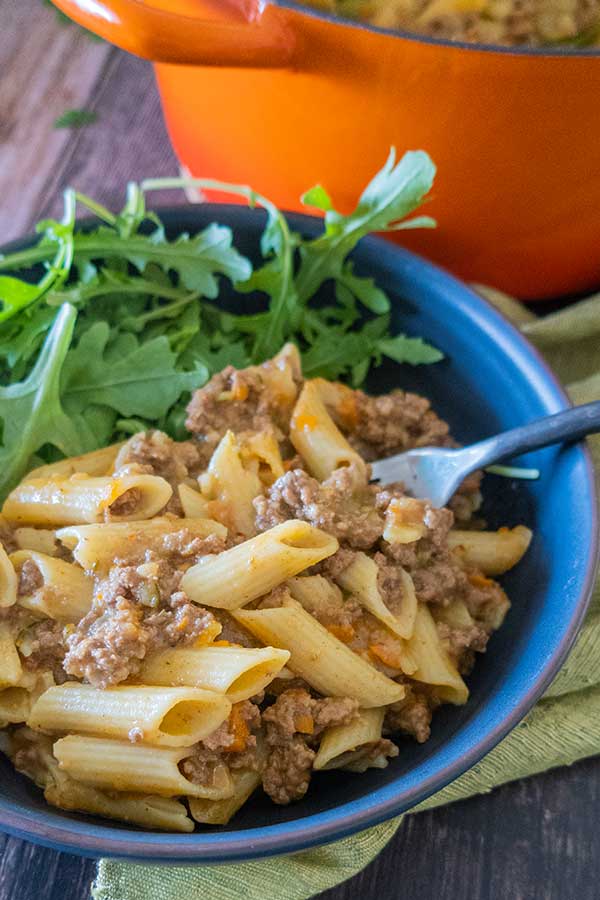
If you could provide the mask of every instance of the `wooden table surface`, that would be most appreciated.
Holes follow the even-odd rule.
[[[69,183],[108,205],[119,207],[127,180],[177,173],[177,165],[161,120],[160,107],[150,65],[92,40],[73,26],[60,25],[53,12],[37,0],[0,0],[0,244],[28,231],[40,218],[61,212],[61,190]],[[600,760],[590,760],[572,767],[502,787],[491,794],[406,819],[398,833],[378,859],[353,880],[320,896],[325,900],[469,900],[597,900],[600,896],[600,849],[597,836],[600,810]],[[86,900],[95,870],[94,861],[46,850],[16,839],[0,836],[0,900]],[[97,113],[97,123],[77,130],[55,130],[52,123],[68,108],[87,108]]]

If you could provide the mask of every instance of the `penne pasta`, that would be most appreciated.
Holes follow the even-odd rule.
[[[187,571],[181,580],[181,588],[194,602],[207,606],[230,610],[237,609],[267,593],[287,579],[330,556],[338,549],[337,539],[301,520],[289,520],[247,541],[217,555],[206,557]]]
[[[290,426],[290,439],[295,449],[302,457],[312,475],[320,480],[324,480],[330,476],[335,469],[352,464],[361,470],[366,471],[365,464],[362,458],[351,446],[331,418],[321,398],[319,390],[319,380],[306,381],[294,409]]]
[[[403,698],[405,694],[404,687],[381,673],[335,637],[295,601],[290,596],[281,607],[251,610],[239,610],[233,613],[236,620],[250,631],[264,643],[288,650],[291,654],[288,667],[324,696],[353,697],[365,708],[387,705]]]
[[[402,584],[402,597],[398,598],[399,612],[394,614],[386,606],[378,586],[378,566],[374,559],[359,551],[351,563],[337,576],[336,581],[344,590],[354,595],[365,608],[392,632],[405,639],[410,638],[413,632],[417,608],[417,599],[413,582],[409,573],[398,567]]]
[[[257,432],[250,432],[239,438],[241,457],[247,467],[251,467],[257,474],[263,484],[270,485],[285,473],[284,467],[278,442],[272,430]]]
[[[93,589],[93,582],[80,567],[56,557],[48,556],[42,553],[26,550],[19,550],[12,554],[10,558],[16,572],[20,575],[25,564],[27,571],[32,578],[31,587],[26,593],[19,595],[19,605],[35,613],[49,617],[65,624],[78,622],[91,609]]]
[[[14,687],[6,687],[0,691],[0,722],[7,724],[16,724],[26,722],[30,714],[33,703],[32,693],[24,687],[12,686]]]
[[[2,544],[0,542],[0,608],[6,608],[15,604],[17,597],[17,589],[18,579],[13,565]]]
[[[128,475],[120,477],[93,477],[78,473],[69,477],[55,477],[50,480],[38,478],[23,482],[11,492],[4,504],[3,513],[7,520],[15,523],[35,525],[60,525],[99,523],[107,519],[113,521],[125,521],[146,519],[157,514],[168,502],[172,494],[172,488],[165,479],[151,475]]]
[[[192,748],[174,748],[154,747],[143,744],[79,735],[70,735],[54,743],[53,752],[59,764],[60,770],[79,782],[109,790],[161,795],[166,797],[181,796],[199,797],[214,800],[225,799],[233,795],[233,784],[227,766],[217,766],[210,784],[202,785],[190,781],[180,772],[179,764],[192,754]]]
[[[188,802],[191,816],[197,823],[209,825],[226,825],[236,812],[240,809],[259,786],[262,779],[261,773],[253,770],[239,770],[231,773],[233,785],[233,794],[229,799],[213,800],[189,797]]]
[[[101,476],[110,474],[119,451],[125,442],[121,442],[75,457],[71,457],[49,464],[38,467],[30,471],[25,477],[25,481],[36,479],[50,480],[56,478],[68,478],[75,473],[81,473],[91,476]]]
[[[245,468],[243,464],[239,445],[233,433],[228,430],[213,453],[207,470],[199,479],[202,494],[204,498],[212,504],[211,508],[220,510],[219,518],[234,532],[249,537],[256,533],[255,524],[255,511],[253,505],[254,498],[263,492],[263,487],[256,471]]]
[[[448,544],[466,565],[473,566],[481,570],[484,574],[493,576],[502,574],[516,565],[527,551],[532,538],[532,531],[524,526],[520,525],[512,529],[502,528],[495,532],[483,531],[470,531],[450,530],[448,537]]]
[[[224,694],[233,704],[259,694],[281,671],[290,655],[287,651],[271,647],[261,648],[247,648],[231,646],[209,646],[202,647],[168,649],[152,655],[144,661],[138,676],[140,682],[151,685],[182,685],[198,687]]]
[[[203,497],[199,490],[183,482],[178,485],[178,493],[185,519],[210,519],[209,508],[210,502]],[[221,526],[226,530],[225,526]]]
[[[148,795],[131,793],[102,791],[89,785],[83,784],[68,777],[63,777],[59,781],[50,783],[45,789],[44,796],[48,803],[63,810],[87,813],[134,824],[144,828],[185,833],[193,832],[194,827],[184,804],[177,800],[157,795]],[[198,801],[216,803],[225,801]]]
[[[385,525],[383,535],[383,539],[391,544],[398,543],[402,544],[413,543],[426,535],[428,530],[424,521],[425,505],[423,501],[407,497],[394,497],[390,502],[385,513]]]
[[[22,668],[18,651],[15,645],[15,639],[9,626],[5,621],[0,621],[0,688],[4,688],[18,684],[22,675]]]
[[[339,608],[343,602],[342,592],[338,586],[321,575],[304,575],[291,578],[285,583],[293,599],[299,602],[304,609],[313,615],[324,613],[331,609]]]
[[[362,709],[358,716],[347,724],[330,727],[324,733],[313,766],[315,770],[321,770],[341,768],[359,761],[361,755],[369,745],[380,740],[385,711],[383,708]]]
[[[439,638],[435,622],[427,606],[419,603],[413,636],[408,643],[408,648],[414,659],[417,666],[411,677],[417,681],[436,686],[436,694],[445,701],[458,705],[466,703],[469,693],[467,687]]]
[[[185,519],[161,517],[156,517],[150,520],[136,522],[73,526],[60,529],[57,533],[58,540],[73,552],[74,559],[86,570],[104,570],[114,564],[115,559],[137,557],[149,549],[159,549],[166,537],[185,530],[194,537],[206,538],[212,535],[223,538],[227,536],[227,529],[220,523],[207,519]]]
[[[33,729],[65,733],[74,732],[140,741],[158,746],[179,747],[190,746],[206,737],[218,728],[230,713],[231,703],[224,695],[196,688],[184,687],[171,687],[121,686],[100,690],[85,684],[70,682],[50,688],[36,701],[27,724]]]
[[[16,529],[14,533],[15,541],[19,550],[28,550],[40,552],[48,556],[56,556],[58,551],[58,545],[55,530],[29,527],[29,525]]]

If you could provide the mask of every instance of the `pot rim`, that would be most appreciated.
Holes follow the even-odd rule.
[[[525,46],[512,46],[451,40],[446,38],[433,37],[399,29],[391,29],[344,17],[333,12],[316,8],[294,0],[267,0],[274,6],[284,9],[289,9],[310,17],[399,39],[436,46],[472,52],[494,53],[509,56],[547,58],[593,58],[600,57],[600,45],[577,49],[566,46],[547,45],[539,47]]]

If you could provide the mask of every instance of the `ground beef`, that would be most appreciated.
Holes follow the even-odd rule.
[[[141,493],[140,489],[135,487],[126,491],[113,502],[109,505],[106,515],[107,519],[114,517],[122,517],[131,516],[139,506],[141,499]]]
[[[295,348],[290,346],[285,348],[276,358],[263,364],[242,370],[229,366],[214,376],[205,386],[194,393],[187,409],[186,428],[197,436],[202,446],[210,451],[229,429],[235,432],[274,430],[280,440],[288,434],[291,415],[301,381]]]
[[[431,410],[430,403],[426,398],[399,390],[395,390],[389,394],[374,397],[356,390],[356,410],[355,425],[347,434],[349,441],[366,460],[373,460],[419,446],[437,445],[441,446],[449,444],[448,425]]]
[[[262,762],[258,752],[256,734],[261,724],[261,713],[257,705],[250,701],[243,701],[234,705],[231,716],[217,729],[195,747],[192,755],[182,762],[180,769],[185,776],[194,783],[209,784],[213,779],[216,768],[220,765],[226,765],[232,770],[247,769],[260,772]],[[236,737],[234,717],[242,721],[248,730],[243,749],[236,749]]]
[[[145,656],[149,639],[148,633],[143,626],[143,610],[133,601],[121,596],[94,605],[91,611],[81,620],[76,629],[67,639],[68,650],[64,662],[65,671],[78,678],[83,679],[100,688],[105,688],[117,684],[138,671],[140,662]]]
[[[428,560],[427,564],[418,568],[411,572],[417,598],[420,602],[447,605],[455,599],[461,598],[467,585],[467,579],[464,571],[455,561],[450,552],[444,552]]]
[[[66,679],[63,664],[66,651],[66,646],[63,626],[53,620],[45,620],[30,627],[28,631],[28,655],[23,657],[23,667],[32,672],[42,672],[51,671],[56,682],[61,685]]]
[[[257,647],[262,645],[251,633],[241,625],[225,610],[218,610],[218,619],[222,627],[218,640],[225,641],[231,644],[236,644],[245,647]]]
[[[130,438],[120,450],[115,462],[115,473],[124,466],[135,464],[146,467],[148,473],[162,477],[175,487],[187,477],[198,473],[202,467],[201,451],[195,441],[176,442],[163,432],[155,430],[136,434]]]
[[[485,651],[489,635],[481,626],[473,625],[466,628],[454,628],[443,622],[437,622],[437,630],[440,638],[444,643],[449,653],[457,659],[461,658],[465,650],[473,650],[479,652]]]
[[[178,579],[177,574],[172,572],[163,579],[149,580],[141,576],[135,567],[114,567],[105,581],[100,583],[91,611],[80,621],[75,630],[67,639],[68,651],[64,661],[65,672],[88,681],[97,687],[103,688],[119,683],[139,670],[141,661],[149,651],[164,647],[190,644],[215,621],[211,613],[190,602],[183,592],[176,590],[168,593]],[[148,599],[157,601],[155,607],[147,605]]]
[[[294,735],[285,742],[270,748],[262,778],[262,784],[265,792],[276,804],[285,805],[302,798],[306,793],[309,787],[312,768],[316,753],[309,748],[305,740],[299,735]]]
[[[493,580],[484,576],[479,572],[472,570],[465,574],[465,588],[463,597],[469,612],[479,626],[488,634],[500,627],[510,607],[510,603],[506,594],[499,584]]]
[[[339,767],[347,769],[356,773],[362,773],[371,768],[384,768],[387,764],[387,760],[399,756],[399,749],[392,741],[386,738],[382,738],[363,746],[358,753],[348,752],[348,763]]]
[[[310,568],[310,574],[320,574],[334,581],[338,578],[341,573],[352,563],[356,556],[355,552],[344,547],[340,547],[336,553]]]
[[[181,762],[179,766],[181,773],[190,781],[195,784],[206,785],[210,785],[214,782],[215,774],[217,768],[223,766],[224,762],[221,753],[211,750],[199,744],[192,754]]]
[[[404,699],[387,707],[384,723],[384,733],[393,733],[399,731],[414,737],[420,743],[427,741],[430,735],[430,726],[432,715],[432,711],[436,704],[433,700],[410,684],[406,682],[405,687],[406,692]]]
[[[263,788],[273,801],[279,804],[286,804],[303,797],[308,788],[315,752],[308,744],[315,741],[327,727],[350,722],[358,714],[358,702],[350,698],[333,698],[315,699],[304,689],[289,689],[280,694],[275,703],[263,713],[263,721],[266,725],[266,742],[268,750],[263,779]]]
[[[367,485],[363,477],[353,465],[336,470],[322,485],[303,470],[296,469],[289,471],[274,482],[265,496],[255,497],[256,526],[259,531],[264,531],[291,518],[302,519],[334,536],[339,540],[359,549],[368,549],[377,541],[383,532],[384,520],[374,507],[374,489]]]
[[[358,714],[358,702],[351,698],[333,698],[315,699],[306,690],[292,689],[286,691],[279,696],[276,702],[263,713],[263,721],[268,724],[267,740],[273,744],[299,731],[309,734],[314,738],[320,735],[324,729],[333,725],[347,724]],[[312,723],[307,730],[301,726],[308,721]]]
[[[173,488],[173,494],[165,510],[180,516],[182,509],[176,487],[187,478],[196,475],[205,467],[206,461],[197,442],[193,441],[176,442],[163,432],[155,430],[136,434],[121,448],[115,462],[114,470],[116,475],[131,474],[135,471],[138,474],[149,474],[159,476],[167,480]],[[115,503],[111,507],[111,512],[115,512]]]
[[[43,586],[44,582],[43,577],[36,563],[31,559],[25,559],[18,573],[18,596],[29,596]]]
[[[203,740],[203,746],[210,750],[217,751],[229,751],[236,742],[235,718],[242,722],[249,732],[246,741],[245,752],[250,747],[256,747],[256,739],[254,735],[261,723],[261,715],[260,710],[256,704],[247,700],[235,704],[229,718],[214,732]]]

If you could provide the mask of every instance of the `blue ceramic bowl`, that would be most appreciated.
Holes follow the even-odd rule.
[[[186,835],[151,833],[49,808],[31,782],[15,773],[7,759],[0,758],[0,829],[54,848],[94,856],[113,856],[164,862],[224,862],[292,852],[338,839],[397,815],[439,790],[483,757],[525,715],[552,680],[574,640],[591,593],[597,556],[597,523],[590,455],[581,445],[534,452],[523,459],[524,464],[541,469],[541,478],[534,482],[514,482],[487,475],[484,486],[486,516],[492,527],[524,523],[534,530],[534,540],[522,563],[503,579],[513,605],[502,629],[493,637],[468,680],[472,696],[464,708],[444,707],[434,718],[431,740],[422,745],[402,740],[401,753],[385,770],[372,770],[361,776],[330,772],[315,776],[304,801],[280,808],[260,796],[248,803],[229,826]],[[387,366],[373,373],[370,388],[381,393],[396,385],[427,395],[459,441],[468,442],[568,407],[566,394],[536,351],[502,316],[460,282],[424,260],[379,239],[365,239],[355,253],[356,268],[373,276],[393,299],[393,328],[424,337],[444,351],[445,359],[433,367]],[[255,254],[264,221],[261,213],[234,206],[198,206],[160,212],[171,233],[197,230],[214,220],[232,225],[241,251]],[[290,214],[292,227],[312,234],[321,227],[315,219]]]

